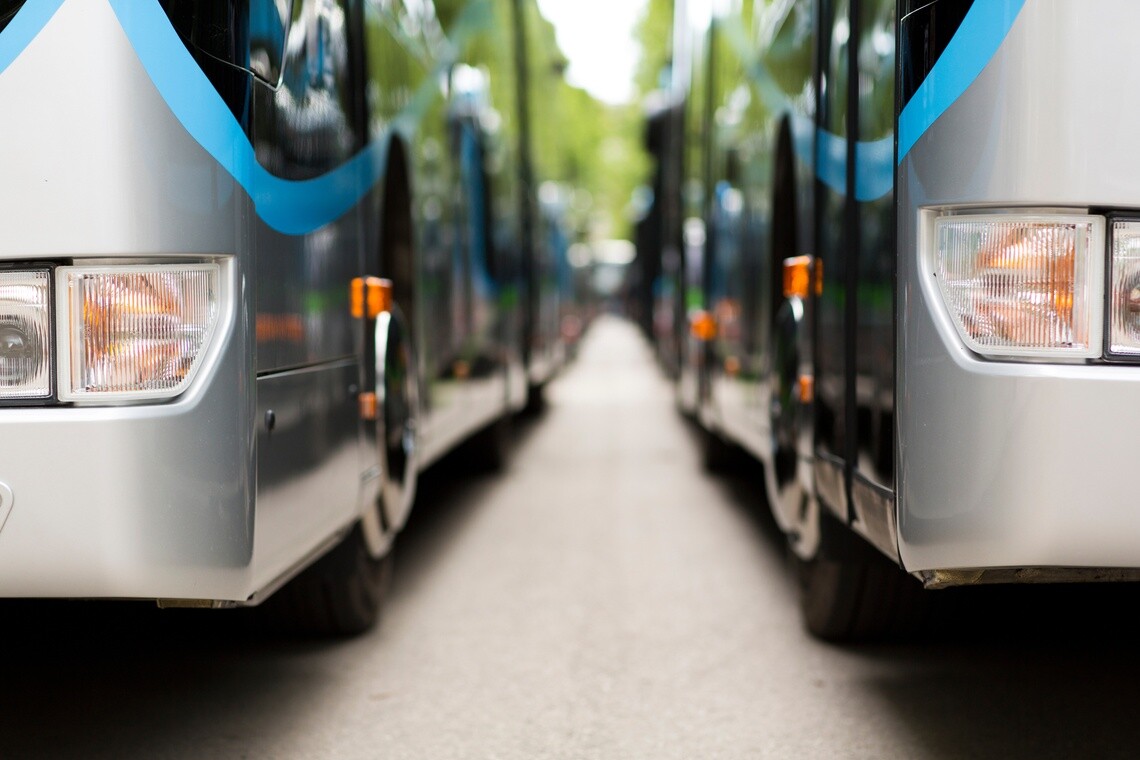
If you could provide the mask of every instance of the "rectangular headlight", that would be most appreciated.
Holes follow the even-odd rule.
[[[1112,230],[1110,283],[1111,293],[1111,309],[1109,349],[1112,353],[1134,355],[1140,354],[1140,222],[1115,221]]]
[[[220,267],[216,263],[197,264],[60,267],[57,272],[60,336],[60,398],[64,400],[124,400],[170,398],[185,390],[201,360],[217,323],[220,305]]]
[[[0,272],[0,399],[43,398],[51,395],[51,367],[50,276],[47,270]]]
[[[935,220],[932,267],[940,292],[960,336],[971,350],[989,357],[1060,358],[1083,358],[1099,356],[1103,260],[1103,218],[1091,216],[996,213],[940,217]]]

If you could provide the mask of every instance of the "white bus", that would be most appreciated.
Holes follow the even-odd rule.
[[[717,3],[678,0],[671,101],[684,115],[660,121],[676,130],[661,163],[680,162],[679,181],[663,191],[681,212],[664,218],[662,236],[684,261],[657,268],[674,282],[656,290],[677,299],[664,313],[686,314],[695,329],[688,341],[663,340],[666,366],[678,366],[679,403],[707,430],[707,456],[714,465],[727,444],[742,446],[764,464],[769,502],[800,563],[807,626],[818,635],[840,639],[884,633],[903,623],[919,589],[984,583],[1139,579],[1140,518],[1130,481],[1140,389],[1140,191],[1140,150],[1128,127],[1139,106],[1124,93],[1140,83],[1140,68],[1126,62],[1140,6],[1126,0],[770,0]]]
[[[464,439],[479,434],[491,459],[501,453],[502,423],[552,370],[530,371],[528,357],[558,353],[529,339],[530,304],[542,301],[525,274],[537,268],[522,218],[537,213],[533,178],[522,175],[529,148],[519,129],[528,95],[516,82],[521,2],[391,0],[0,0],[0,378],[0,597],[145,598],[176,606],[257,605],[289,580],[281,602],[307,628],[349,633],[369,627],[380,604],[392,539],[408,517],[418,473]],[[512,93],[505,111],[491,95]]]

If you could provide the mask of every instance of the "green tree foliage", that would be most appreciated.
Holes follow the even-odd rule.
[[[566,58],[557,44],[554,26],[541,15],[535,0],[523,0],[524,26],[528,56],[527,72],[530,88],[531,143],[537,184],[555,182],[574,195],[569,221],[576,233],[628,237],[632,228],[626,212],[633,190],[644,181],[649,166],[642,149],[643,117],[639,106],[610,106],[565,81]],[[459,60],[489,72],[491,100],[503,121],[504,135],[516,136],[517,120],[512,0],[435,0],[437,16]]]
[[[635,76],[635,83],[638,93],[643,96],[661,87],[663,73],[671,63],[674,4],[673,0],[648,0],[645,12],[635,30],[634,36],[641,49],[641,54]]]

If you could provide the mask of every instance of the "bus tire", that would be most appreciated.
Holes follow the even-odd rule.
[[[544,383],[534,383],[528,384],[526,401],[523,411],[524,416],[531,416],[536,417],[541,415],[546,412],[547,403]]]
[[[841,523],[825,509],[820,509],[820,548],[815,557],[806,560],[790,552],[799,585],[802,617],[807,630],[817,638],[836,643],[906,638],[916,632],[922,620],[926,597],[920,583],[902,570]]]
[[[739,461],[741,455],[738,449],[717,433],[710,430],[702,425],[700,429],[701,443],[701,461],[704,468],[707,472],[717,474],[730,472]]]
[[[347,637],[362,634],[373,627],[380,615],[390,582],[392,559],[391,551],[378,558],[370,554],[360,527],[356,526],[344,539],[266,602],[267,612],[273,616],[278,627],[295,634],[319,637]]]
[[[478,432],[463,446],[464,461],[478,472],[499,473],[506,469],[509,458],[511,443],[511,419],[509,414],[503,414]]]

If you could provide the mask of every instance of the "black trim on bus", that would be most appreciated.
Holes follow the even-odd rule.
[[[907,103],[925,79],[958,29],[975,0],[899,0],[897,16],[899,20],[898,25],[896,49],[899,61],[897,87],[901,95],[897,100],[897,110]]]
[[[275,377],[292,375],[344,367],[361,364],[361,357],[353,355],[345,355],[321,360],[317,362],[299,364],[259,371],[255,375],[256,380],[270,379]]]
[[[898,412],[899,404],[899,331],[901,324],[898,272],[898,266],[900,253],[898,236],[899,222],[899,209],[898,126],[898,118],[904,103],[901,85],[902,57],[902,14],[896,11],[895,28],[895,115],[893,123],[894,151],[895,160],[893,170],[892,199],[892,243],[894,250],[892,261],[891,281],[893,313],[892,318],[892,339],[894,343],[891,354],[892,362],[892,434],[893,461],[891,471],[891,486],[890,519],[894,532],[894,555],[901,565],[901,548],[899,544],[898,519],[899,464],[902,460],[900,429]]]
[[[848,10],[849,38],[847,45],[847,68],[846,159],[844,213],[845,296],[844,307],[844,421],[843,455],[846,462],[844,482],[848,498],[847,523],[853,522],[856,516],[851,498],[853,475],[857,467],[859,452],[857,373],[858,294],[862,245],[860,208],[856,195],[856,147],[859,136],[859,34],[862,6],[861,0],[849,0]]]
[[[826,106],[822,97],[824,71],[827,67],[829,31],[824,35],[825,20],[822,3],[817,3],[815,7],[814,59],[812,77],[812,90],[815,102],[811,159],[812,186],[811,229],[813,247],[818,253],[822,227],[821,212],[826,187],[816,175],[816,162],[819,154],[820,134]],[[838,495],[825,491],[820,472],[822,459],[831,457],[820,444],[821,437],[818,425],[819,403],[817,397],[813,404],[813,430],[812,447],[815,457],[814,466],[815,474],[813,479],[816,483],[820,498],[838,509],[837,498],[844,498],[842,513],[846,514],[845,491]],[[811,361],[810,371],[814,378],[818,378],[820,373],[821,340],[820,295],[813,293],[810,297],[812,306],[812,317],[809,321]],[[782,284],[773,284],[780,289],[782,298]]]

